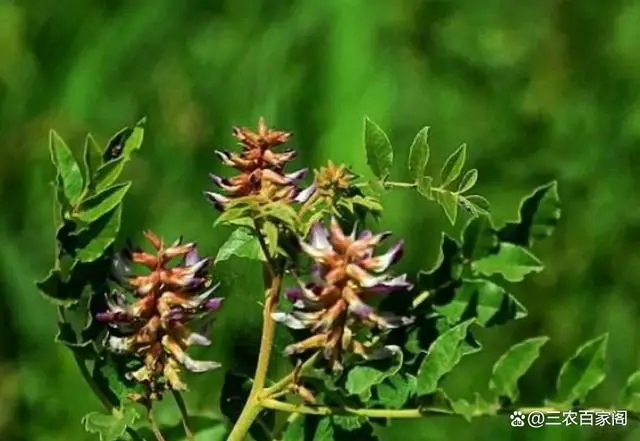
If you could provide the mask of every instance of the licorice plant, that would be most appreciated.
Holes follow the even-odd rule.
[[[152,231],[144,231],[145,244],[119,241],[123,201],[133,182],[120,180],[121,172],[139,151],[144,138],[145,120],[116,133],[103,149],[88,134],[80,164],[58,134],[50,132],[50,154],[57,171],[54,184],[56,239],[55,264],[37,288],[57,307],[59,331],[55,340],[69,348],[83,377],[106,410],[89,412],[83,419],[84,427],[101,440],[287,440],[375,440],[383,424],[395,418],[426,418],[446,415],[464,418],[511,414],[511,420],[544,411],[577,412],[595,408],[585,406],[586,395],[603,381],[607,335],[596,337],[577,349],[558,372],[557,388],[539,408],[519,404],[518,381],[537,359],[548,338],[537,335],[513,346],[495,362],[487,389],[470,400],[450,398],[440,382],[463,359],[481,350],[473,330],[498,326],[527,316],[526,308],[500,284],[520,281],[544,268],[531,249],[535,243],[551,235],[561,215],[556,182],[541,185],[521,202],[518,219],[496,227],[485,198],[471,193],[479,172],[465,169],[467,149],[464,144],[448,156],[436,179],[427,173],[430,154],[427,126],[418,132],[408,149],[407,180],[390,180],[395,153],[385,132],[369,118],[364,119],[364,153],[373,176],[370,180],[348,166],[330,161],[316,170],[290,168],[296,154],[291,133],[270,128],[261,117],[256,130],[232,128],[240,148],[213,152],[228,172],[210,175],[210,187],[202,190],[202,203],[210,203],[213,226],[228,225],[235,230],[217,253],[198,248],[194,238],[182,238],[177,230],[170,242]],[[207,347],[232,336],[211,334],[210,321],[225,314],[224,300],[218,293],[222,283],[212,275],[216,260],[199,253],[252,260],[263,269],[262,333],[253,378],[245,378],[208,357],[196,360],[189,352],[191,346]],[[391,191],[412,191],[440,206],[449,222],[465,217],[460,237],[442,233],[437,264],[414,275],[397,270],[405,248],[421,251],[430,243],[408,243],[384,228],[383,195]],[[224,430],[213,433],[192,424],[182,395],[189,392],[187,371],[202,375],[220,368],[227,372],[220,403],[210,403],[227,414]],[[637,419],[640,411],[640,372],[632,375],[612,417]],[[174,400],[181,417],[180,430],[163,427],[153,410],[169,395]],[[269,368],[274,357],[289,369],[274,376]],[[289,339],[281,348],[274,343],[277,328]],[[236,412],[224,412],[231,399],[240,400]]]

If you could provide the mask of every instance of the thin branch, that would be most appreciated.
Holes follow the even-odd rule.
[[[195,441],[195,438],[189,424],[189,417],[186,405],[182,396],[179,391],[172,390],[173,397],[177,407],[178,407],[180,414],[183,427],[188,441]]]
[[[262,395],[263,398],[273,398],[272,396],[288,386],[294,379],[295,369],[288,374],[280,380],[270,387],[265,389]],[[316,352],[302,364],[299,371],[299,375],[302,375],[305,371],[313,366],[321,353]]]
[[[95,381],[88,368],[85,362],[75,351],[71,350],[75,362],[84,380],[101,403],[110,413],[113,409],[118,407],[119,403],[115,402],[109,398]],[[132,427],[127,427],[126,431],[132,439],[134,441],[145,441],[143,437]],[[57,308],[58,317],[61,322],[66,322],[66,318],[62,307]]]
[[[161,432],[153,414],[151,407],[148,408],[147,417],[148,421],[152,431],[157,441],[166,441]]]
[[[266,399],[262,401],[262,405],[267,408],[292,413],[315,415],[356,415],[371,418],[392,418],[396,419],[407,418],[419,418],[431,415],[452,416],[462,416],[449,409],[442,408],[402,409],[373,409],[363,408],[363,409],[344,407],[324,406],[316,406],[287,403],[272,399]],[[626,410],[628,419],[640,421],[640,413],[624,409],[588,408],[572,408],[536,407],[510,407],[508,408],[501,408],[494,411],[473,415],[477,417],[484,416],[492,416],[496,414],[510,414],[515,411],[519,411],[524,414],[528,414],[536,412],[546,413],[556,411],[569,411],[608,412],[615,410]]]
[[[389,188],[415,188],[417,187],[417,183],[413,182],[414,183],[406,182],[386,181],[384,183],[384,187]]]

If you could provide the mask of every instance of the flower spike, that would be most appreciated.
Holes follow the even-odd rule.
[[[232,133],[240,143],[243,149],[239,154],[219,149],[214,152],[225,166],[233,168],[241,173],[228,179],[211,173],[210,177],[214,184],[221,189],[222,194],[211,192],[204,192],[207,198],[218,211],[224,211],[230,200],[251,196],[257,196],[267,201],[302,202],[309,197],[313,190],[301,190],[298,186],[299,181],[307,175],[309,169],[302,169],[288,173],[284,173],[285,166],[297,155],[294,149],[276,153],[275,148],[288,142],[292,134],[287,132],[272,129],[267,127],[265,120],[261,117],[258,124],[258,131],[254,132],[247,128],[234,127]]]
[[[366,230],[357,237],[355,229],[350,235],[346,235],[336,219],[332,217],[329,230],[319,223],[313,226],[307,240],[300,240],[300,247],[314,262],[311,269],[313,282],[306,284],[298,279],[298,286],[286,291],[286,297],[294,303],[294,310],[288,313],[278,312],[272,314],[273,319],[293,329],[308,329],[312,334],[309,338],[286,347],[286,353],[293,354],[313,349],[321,349],[335,371],[341,368],[342,352],[349,350],[368,359],[394,354],[393,350],[378,347],[368,347],[352,339],[353,333],[350,327],[360,324],[387,330],[410,324],[414,319],[407,317],[392,317],[379,314],[365,301],[367,296],[413,289],[405,274],[393,277],[385,272],[402,257],[403,242],[399,241],[383,254],[374,257],[374,250],[390,233],[373,234]]]
[[[182,390],[187,388],[180,378],[181,367],[197,373],[220,367],[217,362],[193,360],[186,351],[190,345],[208,346],[211,342],[207,336],[189,328],[189,323],[193,320],[207,316],[220,308],[223,298],[213,297],[218,285],[212,286],[206,272],[211,261],[207,258],[200,258],[195,243],[184,243],[179,239],[167,247],[161,238],[151,231],[143,233],[156,252],[150,253],[141,250],[130,253],[130,260],[124,257],[124,253],[118,254],[114,261],[115,279],[120,282],[120,286],[131,290],[134,300],[127,303],[124,295],[116,291],[106,300],[107,310],[96,313],[96,319],[109,325],[107,348],[114,352],[133,355],[143,363],[137,370],[128,373],[127,377],[145,385],[145,394],[130,398],[145,402],[161,398],[165,390]],[[147,275],[135,275],[131,270],[131,263],[142,265],[152,271]],[[176,265],[168,265],[175,260],[181,261]]]

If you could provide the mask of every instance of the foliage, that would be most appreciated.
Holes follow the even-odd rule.
[[[426,170],[431,154],[428,127],[420,130],[408,149],[407,181],[391,181],[396,153],[388,135],[370,117],[364,120],[364,153],[375,179],[368,181],[332,162],[314,173],[313,183],[303,184],[307,169],[285,172],[294,151],[279,149],[292,134],[269,128],[261,117],[256,133],[246,128],[234,128],[233,133],[243,146],[241,152],[217,151],[220,161],[237,173],[229,177],[211,175],[222,193],[204,192],[207,198],[220,213],[214,225],[234,228],[214,260],[227,273],[255,279],[245,265],[248,261],[261,265],[264,286],[262,334],[255,374],[227,372],[220,405],[229,420],[228,441],[241,441],[249,432],[254,439],[289,439],[338,440],[348,437],[377,440],[378,423],[395,418],[419,418],[435,414],[456,415],[466,419],[523,409],[518,384],[538,358],[550,338],[544,335],[526,339],[510,347],[494,364],[487,392],[473,390],[473,400],[451,398],[442,383],[465,358],[475,356],[484,348],[476,336],[478,329],[498,327],[526,317],[528,312],[506,283],[520,283],[544,269],[532,247],[553,233],[561,213],[556,181],[540,186],[521,202],[517,219],[496,227],[486,200],[478,194],[468,194],[479,178],[477,169],[466,170],[467,146],[463,143],[444,160],[437,180]],[[221,306],[222,298],[209,298],[218,285],[210,288],[209,259],[198,257],[194,244],[179,240],[168,246],[153,233],[144,233],[158,253],[154,255],[129,247],[114,249],[123,218],[123,202],[133,182],[119,180],[125,165],[142,146],[145,119],[113,136],[105,148],[99,149],[90,134],[85,141],[82,168],[61,137],[52,131],[50,137],[51,158],[57,172],[54,187],[55,201],[56,251],[53,269],[37,286],[59,311],[59,332],[56,340],[71,349],[82,375],[105,406],[107,414],[91,412],[82,420],[86,429],[104,441],[145,437],[136,420],[146,412],[147,424],[156,440],[190,439],[215,425],[193,429],[181,392],[187,388],[177,376],[181,365],[197,374],[218,367],[218,363],[192,360],[185,350],[192,344],[209,346],[208,327],[201,334],[188,327]],[[390,234],[371,231],[384,212],[382,194],[408,190],[438,204],[453,225],[460,216],[459,206],[469,214],[459,238],[443,233],[435,266],[420,271],[415,278],[391,273],[407,244],[400,240],[382,255],[375,250]],[[583,344],[559,369],[555,390],[548,391],[544,409],[566,410],[584,407],[587,395],[604,381],[607,333]],[[184,436],[157,425],[153,412],[164,391],[171,391],[181,415]],[[287,374],[270,383],[270,361],[279,355],[275,333],[290,328],[284,353],[292,363]],[[633,374],[620,398],[632,418],[637,418],[637,374]],[[132,300],[110,293],[115,281],[131,290]],[[152,270],[148,275],[135,275],[128,267],[134,262]],[[175,256],[184,259],[177,266],[165,266]],[[292,414],[285,422],[276,418],[279,411]],[[249,293],[233,292],[244,303]],[[242,407],[228,405],[240,396]]]

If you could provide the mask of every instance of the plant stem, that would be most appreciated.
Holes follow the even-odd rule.
[[[187,408],[183,398],[179,391],[172,390],[173,397],[176,404],[179,410],[181,417],[182,424],[188,441],[195,441],[194,436],[189,424],[189,418]]]
[[[387,181],[383,183],[385,187],[390,188],[396,187],[397,188],[416,188],[418,183],[402,182],[391,181]]]
[[[148,408],[147,418],[152,431],[157,441],[166,441],[161,432],[153,414],[151,407]]]
[[[71,350],[75,362],[84,380],[101,403],[108,411],[113,411],[114,408],[118,407],[118,403],[114,402],[109,398],[95,381],[88,369],[85,362],[76,351]],[[127,427],[126,431],[133,441],[145,441],[143,437],[132,427]],[[59,321],[66,322],[64,311],[61,306],[57,309]]]
[[[293,381],[294,377],[295,370],[288,374],[276,383],[270,387],[265,389],[262,395],[263,398],[272,398],[272,395],[277,393],[288,386]],[[302,364],[299,371],[299,375],[301,375],[314,364],[320,354],[319,352],[316,352]]]
[[[246,403],[227,440],[228,441],[242,441],[245,437],[251,426],[263,408],[259,398],[263,391],[269,366],[275,331],[275,323],[271,316],[277,303],[282,283],[282,273],[276,269],[258,225],[256,223],[256,231],[260,245],[268,261],[268,268],[270,275],[270,285],[266,295],[263,311],[263,323],[261,340],[256,369],[251,389]]]
[[[371,409],[365,408],[361,409],[345,407],[319,406],[313,406],[287,403],[272,399],[264,399],[261,404],[266,408],[292,413],[315,415],[349,414],[372,418],[396,418],[394,419],[420,418],[428,415],[461,416],[449,409],[441,408],[407,409]],[[495,414],[509,414],[515,411],[519,411],[525,414],[536,412],[540,412],[545,413],[553,411],[557,411],[580,410],[592,412],[609,412],[615,409],[595,408],[574,409],[572,408],[562,409],[551,407],[511,407],[498,409],[493,412],[480,413],[473,416],[491,416]],[[627,410],[627,415],[629,419],[640,421],[640,414]]]

